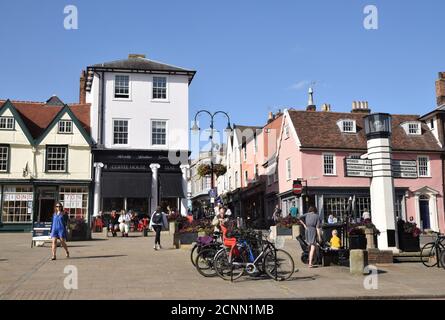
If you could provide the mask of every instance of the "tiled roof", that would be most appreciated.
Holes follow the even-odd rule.
[[[37,139],[45,130],[50,124],[59,112],[63,109],[63,105],[56,104],[52,103],[48,105],[44,102],[14,101],[10,101],[19,113],[21,117],[34,139]],[[69,107],[86,131],[90,134],[90,104],[70,104]],[[0,100],[0,107],[1,109],[7,100]],[[54,97],[49,100],[54,102],[56,97]]]
[[[365,114],[354,113],[319,112],[299,111],[289,110],[289,114],[291,118],[299,139],[303,148],[342,149],[356,149],[367,150],[367,140],[365,135],[364,122]],[[422,134],[418,136],[414,135],[407,135],[401,124],[408,121],[418,121],[419,115],[392,115],[392,149],[402,151],[402,150],[411,151],[442,151],[436,139],[425,124],[422,124]],[[343,133],[337,125],[337,121],[346,119],[356,120],[357,133],[353,134],[349,133]]]
[[[134,57],[136,58],[131,58],[102,63],[93,65],[92,68],[110,68],[114,69],[137,70],[155,71],[174,72],[180,72],[195,73],[195,71],[163,63],[155,61],[140,57]]]

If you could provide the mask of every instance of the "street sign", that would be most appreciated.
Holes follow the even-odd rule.
[[[345,175],[348,177],[371,177],[373,176],[372,171],[372,161],[370,160],[365,159],[345,158]]]
[[[293,183],[293,194],[297,196],[297,197],[301,197],[301,195],[303,191],[303,186],[300,180],[294,180]]]
[[[418,177],[417,170],[417,161],[407,160],[392,160],[392,167],[393,177],[396,178],[415,179]]]
[[[211,198],[216,198],[217,196],[217,191],[215,187],[214,189],[210,189],[209,192],[210,199]]]

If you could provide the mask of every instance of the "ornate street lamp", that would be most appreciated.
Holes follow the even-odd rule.
[[[194,123],[191,129],[193,131],[197,133],[200,129],[197,123],[197,119],[200,114],[205,113],[209,115],[210,117],[210,126],[211,132],[209,138],[211,145],[211,187],[212,191],[215,187],[214,182],[214,169],[213,150],[215,146],[213,139],[214,121],[216,115],[220,114],[224,115],[227,119],[227,126],[225,130],[228,133],[232,131],[232,128],[230,123],[230,119],[229,114],[223,111],[217,111],[213,113],[209,111],[205,110],[199,110],[195,115],[194,119]],[[211,206],[213,210],[214,204],[215,203],[211,203]]]

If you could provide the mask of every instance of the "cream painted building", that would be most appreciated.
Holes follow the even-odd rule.
[[[0,192],[1,224],[0,231],[5,230],[27,231],[31,229],[33,222],[50,222],[55,204],[58,200],[63,204],[71,219],[88,221],[92,207],[90,194],[92,177],[92,166],[91,143],[89,128],[90,106],[86,104],[66,105],[56,97],[52,97],[46,103],[9,101],[0,101]]]

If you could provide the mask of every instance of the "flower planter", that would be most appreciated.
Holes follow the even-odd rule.
[[[177,248],[184,244],[191,244],[197,240],[198,236],[198,232],[189,232],[179,233],[179,232],[174,234],[174,244],[176,248]]]
[[[414,237],[412,234],[408,233],[400,233],[399,236],[399,247],[402,251],[407,252],[419,252],[420,250],[420,241],[419,237]]]
[[[304,227],[301,225],[293,225],[292,228],[292,239],[295,239],[301,235],[304,235]]]
[[[278,227],[277,230],[277,235],[280,236],[292,236],[292,228],[286,228]]]
[[[67,234],[67,241],[84,241],[90,239],[89,234],[89,230],[88,226],[86,222],[82,223],[73,224],[68,227]]]
[[[361,234],[357,235],[350,235],[349,238],[349,249],[352,250],[366,250],[367,248],[367,240],[365,235],[364,234]]]
[[[168,230],[170,235],[171,235],[175,234],[178,230],[177,229],[177,225],[175,221],[171,221],[170,223],[169,221]]]

